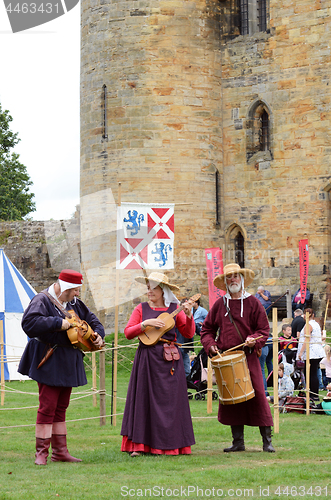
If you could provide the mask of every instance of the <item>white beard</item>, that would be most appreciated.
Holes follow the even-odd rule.
[[[238,293],[241,289],[241,284],[237,284],[236,283],[228,285],[229,291],[232,293]]]

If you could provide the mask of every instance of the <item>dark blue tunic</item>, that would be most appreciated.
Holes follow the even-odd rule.
[[[85,385],[87,381],[83,361],[84,354],[78,349],[73,347],[65,331],[60,331],[64,315],[47,297],[44,293],[38,293],[31,301],[24,313],[22,321],[22,328],[30,339],[20,361],[18,372],[29,377],[38,382],[51,386],[74,387]],[[102,325],[98,319],[87,307],[82,301],[77,299],[67,304],[67,310],[73,309],[81,320],[85,320],[95,332],[104,337],[105,333]],[[38,365],[46,353],[48,346],[58,346],[50,358],[37,370]]]

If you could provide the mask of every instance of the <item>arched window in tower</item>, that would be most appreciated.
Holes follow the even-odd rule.
[[[246,145],[247,149],[246,153],[247,157],[247,161],[249,161],[253,158],[259,161],[268,161],[272,159],[271,142],[271,113],[269,108],[266,103],[260,100],[255,100],[248,113],[246,128],[246,136],[247,140]]]
[[[264,108],[260,117],[260,127],[259,129],[260,141],[259,147],[260,145],[260,151],[265,151],[269,150],[269,117],[267,112]]]
[[[244,233],[243,229],[236,224],[233,224],[229,229],[227,233],[226,240],[226,251],[227,249],[226,258],[226,262],[234,262],[238,263],[243,268],[245,264],[245,240]]]
[[[244,267],[244,238],[241,232],[239,230],[234,240],[235,248],[235,261],[240,267]]]

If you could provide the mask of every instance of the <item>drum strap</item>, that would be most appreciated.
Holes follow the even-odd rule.
[[[245,342],[235,322],[233,318],[230,310],[228,306],[227,305],[226,300],[224,295],[223,298],[224,305],[227,311],[229,317],[231,324],[232,322],[240,338],[243,343]]]

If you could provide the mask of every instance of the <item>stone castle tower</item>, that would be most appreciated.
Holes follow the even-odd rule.
[[[322,0],[302,0],[296,2],[253,0],[132,1],[82,0],[81,85],[81,243],[82,269],[89,281],[85,292],[95,303],[96,308],[108,314],[114,305],[115,274],[116,204],[120,201],[159,203],[164,202],[175,203],[175,269],[167,274],[181,287],[183,296],[200,290],[207,307],[208,299],[204,248],[222,247],[225,264],[234,261],[253,269],[257,275],[252,292],[261,283],[274,294],[282,294],[289,287],[293,293],[299,286],[299,264],[298,241],[309,238],[310,260],[308,284],[320,313],[325,305],[330,264],[330,126],[330,50],[331,4]],[[132,284],[138,272],[122,271],[119,280],[120,301],[125,322],[125,302],[132,311],[132,299],[140,295]]]

